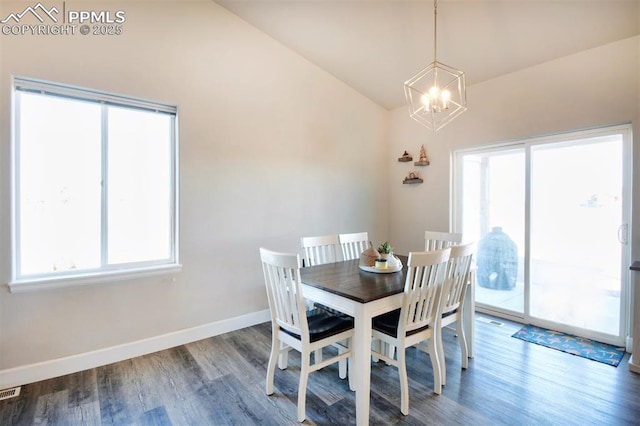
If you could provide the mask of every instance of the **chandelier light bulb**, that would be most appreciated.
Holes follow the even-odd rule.
[[[427,94],[423,94],[421,98],[421,102],[423,105],[426,112],[430,111],[431,104],[431,100],[429,95]]]
[[[450,91],[446,90],[443,90],[441,94],[442,104],[442,106],[444,109],[448,109],[449,107],[449,100],[451,96],[451,95]]]

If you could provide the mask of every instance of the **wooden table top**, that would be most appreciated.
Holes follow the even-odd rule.
[[[362,271],[359,267],[359,260],[353,260],[301,268],[301,278],[303,283],[356,301],[361,303],[365,303],[403,292],[407,271],[407,256],[396,256],[403,262],[403,270],[393,273],[378,273]]]

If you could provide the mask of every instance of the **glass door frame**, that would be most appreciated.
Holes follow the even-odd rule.
[[[546,135],[508,142],[456,150],[451,153],[451,169],[450,207],[452,228],[454,232],[462,232],[463,210],[461,206],[463,190],[462,159],[465,155],[518,150],[525,150],[525,220],[524,275],[524,312],[521,313],[476,303],[476,311],[482,312],[518,322],[535,324],[543,327],[550,326],[559,331],[580,334],[596,340],[617,345],[625,345],[629,351],[629,336],[632,305],[631,296],[632,275],[629,266],[631,262],[631,246],[630,241],[632,211],[632,124],[617,125]],[[571,145],[571,141],[577,141],[612,135],[622,135],[623,143],[622,159],[623,163],[622,214],[619,236],[621,243],[621,262],[620,267],[621,275],[620,312],[619,335],[616,336],[561,326],[530,315],[530,284],[531,200],[532,147],[543,145]],[[475,298],[475,288],[472,293]]]

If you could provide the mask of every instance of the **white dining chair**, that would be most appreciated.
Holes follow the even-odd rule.
[[[362,252],[366,250],[370,246],[368,232],[359,232],[355,233],[339,234],[339,242],[341,247],[343,260],[348,260],[359,259]]]
[[[301,246],[304,251],[304,266],[312,266],[336,262],[338,259],[338,248],[340,244],[338,235],[328,235],[322,236],[301,237]]]
[[[440,300],[439,314],[435,325],[437,336],[437,345],[441,370],[442,384],[446,385],[446,366],[442,333],[443,329],[452,330],[458,337],[461,350],[461,365],[464,370],[468,367],[469,352],[463,324],[463,306],[467,289],[471,282],[472,263],[476,250],[476,244],[473,242],[451,247],[450,256],[445,269],[444,280]]]
[[[301,246],[304,252],[304,267],[312,266],[336,262],[338,258],[339,237],[336,233],[335,235],[301,237]],[[340,313],[323,305],[316,303],[310,300],[305,300],[305,304],[308,310],[315,308],[319,308],[324,309],[336,315],[340,315]],[[344,360],[339,362],[339,370],[341,378],[345,378],[347,374],[347,368],[346,361]],[[322,361],[322,350],[321,348],[314,351],[314,361],[318,362]]]
[[[454,233],[434,231],[425,231],[424,240],[425,238],[425,251],[437,250],[460,244],[462,241],[462,233]]]
[[[388,364],[396,366],[399,372],[401,395],[401,412],[407,416],[409,412],[409,393],[406,366],[406,347],[415,346],[429,354],[432,366],[434,381],[434,392],[440,395],[442,386],[441,379],[441,371],[434,327],[437,317],[442,274],[440,270],[446,267],[450,252],[450,248],[427,252],[413,252],[409,254],[407,265],[408,269],[405,284],[402,307],[396,310],[373,318],[372,325],[372,338],[397,348],[395,358],[389,356],[385,353],[373,351],[377,357]]]
[[[454,233],[435,231],[425,231],[424,237],[425,241],[425,251],[430,251],[443,249],[462,243],[462,233]],[[393,357],[396,349],[393,345],[384,345],[389,357]]]
[[[279,253],[260,247],[260,253],[271,316],[272,328],[272,343],[266,378],[266,393],[271,396],[274,392],[274,382],[276,362],[282,370],[286,367],[286,363],[278,362],[281,353],[286,354],[290,348],[301,352],[301,359],[297,416],[299,422],[303,422],[305,418],[306,389],[309,374],[341,360],[346,360],[351,357],[351,351],[347,346],[336,355],[322,361],[311,363],[311,353],[317,349],[337,344],[342,341],[351,342],[354,324],[351,317],[334,315],[324,310],[318,309],[306,311],[302,291],[300,275],[301,262],[299,254]]]

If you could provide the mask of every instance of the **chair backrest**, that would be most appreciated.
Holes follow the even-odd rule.
[[[369,241],[368,232],[360,232],[358,233],[339,234],[339,241],[342,251],[343,260],[348,260],[359,259],[361,253],[369,247]]]
[[[440,305],[440,310],[442,315],[459,310],[464,302],[467,287],[470,282],[470,274],[472,263],[476,250],[476,244],[472,242],[462,245],[452,246],[449,259],[446,266]]]
[[[304,250],[305,258],[305,266],[311,266],[337,262],[337,249],[339,245],[339,239],[338,235],[328,235],[326,236],[304,237],[301,238],[301,245]]]
[[[271,315],[273,325],[277,325],[290,332],[299,335],[304,339],[309,337],[308,325],[304,300],[302,295],[300,273],[301,262],[299,254],[292,254],[275,252],[261,247],[260,252]]]
[[[440,290],[443,275],[440,271],[445,268],[450,254],[450,248],[426,252],[410,252],[407,263],[408,269],[405,284],[403,302],[398,329],[398,337],[407,332],[424,327],[435,322],[436,315],[438,311]]]
[[[445,248],[460,244],[462,241],[462,233],[453,233],[433,231],[425,231],[425,251],[439,250]]]

